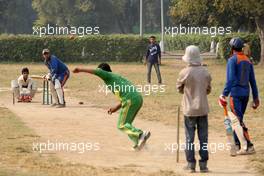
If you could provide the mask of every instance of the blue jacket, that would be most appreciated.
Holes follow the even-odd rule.
[[[158,58],[161,58],[161,50],[159,44],[155,43],[156,44],[150,44],[147,49],[146,57],[149,63],[158,63]]]
[[[235,52],[233,56],[228,59],[227,68],[227,75],[225,87],[223,93],[224,96],[228,96],[230,94],[232,97],[249,96],[250,92],[250,85],[251,87],[253,96],[253,100],[258,98],[258,91],[256,83],[253,65],[248,58],[248,57],[241,52]]]
[[[56,79],[62,76],[62,75],[66,75],[64,74],[70,71],[69,70],[68,68],[60,59],[53,55],[52,54],[50,60],[45,62],[46,65],[50,71],[51,77],[52,75],[52,80],[55,79]]]

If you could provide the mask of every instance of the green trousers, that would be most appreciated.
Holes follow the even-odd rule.
[[[141,96],[137,96],[126,100],[122,102],[122,105],[118,121],[118,129],[127,134],[128,136],[134,143],[136,146],[138,143],[139,137],[143,132],[141,129],[135,128],[132,124],[138,112],[142,106],[143,102],[143,100]]]

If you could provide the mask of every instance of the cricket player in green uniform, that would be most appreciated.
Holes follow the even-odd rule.
[[[89,69],[75,68],[72,73],[78,73],[83,72],[93,74],[101,78],[107,86],[107,88],[111,90],[118,98],[120,102],[117,106],[113,107],[108,110],[108,114],[112,115],[111,114],[121,109],[118,121],[118,129],[122,131],[128,135],[130,139],[134,142],[134,150],[141,150],[150,136],[151,135],[149,131],[142,131],[141,129],[135,128],[132,124],[135,118],[143,103],[143,99],[141,94],[137,91],[135,86],[129,81],[121,76],[117,74],[113,73],[110,67],[107,63],[101,63],[97,69]]]

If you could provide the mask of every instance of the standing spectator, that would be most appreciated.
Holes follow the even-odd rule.
[[[183,98],[182,102],[184,117],[185,130],[186,140],[186,150],[185,148],[186,159],[188,163],[185,169],[191,172],[195,172],[196,165],[194,141],[195,137],[195,131],[197,127],[200,149],[199,153],[201,158],[199,161],[200,171],[203,172],[208,172],[207,164],[208,158],[208,152],[207,148],[208,142],[208,116],[209,108],[207,96],[211,91],[211,77],[206,68],[202,64],[202,59],[200,56],[200,52],[198,46],[191,45],[186,48],[185,54],[183,57],[183,61],[187,62],[188,66],[181,71],[178,78],[176,86],[179,92],[183,94]]]
[[[149,39],[150,44],[148,46],[147,52],[145,60],[145,62],[147,65],[147,81],[150,85],[151,83],[151,76],[152,66],[154,66],[157,76],[159,85],[160,84],[162,84],[162,80],[159,66],[161,63],[161,50],[159,44],[156,43],[156,38],[155,36],[151,36]]]

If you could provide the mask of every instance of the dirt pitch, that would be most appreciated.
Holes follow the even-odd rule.
[[[56,109],[41,105],[40,102],[34,102],[30,104],[19,104],[13,105],[10,101],[9,96],[1,101],[1,104],[9,109],[22,119],[26,125],[35,131],[41,138],[36,140],[35,143],[43,142],[48,143],[48,139],[50,142],[79,143],[89,143],[93,144],[98,143],[99,149],[94,148],[83,153],[76,151],[43,151],[43,153],[50,154],[54,154],[64,161],[69,162],[86,164],[96,167],[107,167],[111,168],[116,167],[128,168],[141,171],[145,173],[150,172],[156,172],[160,170],[164,170],[173,171],[177,173],[184,174],[182,169],[185,164],[185,160],[183,151],[180,152],[180,162],[176,164],[176,151],[168,150],[168,144],[176,144],[176,127],[165,125],[159,122],[152,122],[144,120],[136,120],[135,125],[143,129],[147,129],[151,131],[152,135],[145,149],[140,152],[136,152],[132,151],[131,144],[127,137],[116,129],[117,114],[110,116],[106,114],[106,110],[97,108],[91,104],[87,105],[78,105],[78,101],[71,99],[68,104],[67,108],[63,109]],[[209,167],[211,171],[210,175],[254,175],[254,171],[250,170],[246,167],[247,157],[243,156],[239,156],[235,158],[229,156],[228,151],[218,151],[210,155]],[[209,141],[212,143],[225,143],[225,136],[218,133],[210,133]],[[181,135],[180,139],[182,143],[184,142],[183,129],[180,129]]]

